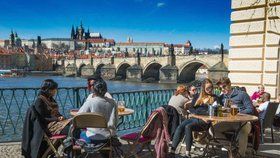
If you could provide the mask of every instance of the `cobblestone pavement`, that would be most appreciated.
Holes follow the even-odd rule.
[[[248,158],[252,157],[259,158],[279,158],[280,156],[280,131],[276,131],[274,134],[275,139],[275,143],[271,143],[271,140],[270,135],[268,130],[265,139],[266,144],[260,144],[260,148],[256,155],[253,156],[249,151],[246,157]],[[23,158],[20,154],[21,152],[20,148],[21,144],[20,142],[12,142],[10,143],[0,143],[0,158]],[[140,155],[140,157],[146,158],[148,157],[152,157],[150,153],[146,150],[144,150]],[[191,152],[193,153],[192,157],[196,157],[201,156],[202,151],[196,149]],[[215,157],[225,157],[227,156],[226,151],[218,151]],[[122,147],[125,152],[124,151],[125,154],[129,153],[129,145],[124,142],[121,143],[125,144]],[[184,150],[182,150],[182,152],[175,157],[179,158],[183,156]]]

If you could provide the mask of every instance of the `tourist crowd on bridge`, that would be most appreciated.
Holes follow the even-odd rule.
[[[264,86],[260,85],[255,93],[250,97],[245,87],[233,87],[229,78],[223,77],[215,84],[209,79],[205,79],[202,83],[200,88],[192,85],[179,85],[170,99],[168,104],[153,111],[147,119],[147,122],[141,132],[141,138],[138,143],[141,144],[145,140],[155,140],[154,151],[156,157],[161,158],[170,156],[174,157],[177,149],[182,143],[186,145],[185,157],[191,157],[191,151],[192,147],[197,140],[206,139],[210,136],[228,139],[226,132],[235,131],[239,129],[237,138],[238,146],[238,153],[240,157],[245,157],[249,140],[249,135],[253,133],[255,137],[253,146],[256,151],[260,142],[261,124],[265,120],[269,106],[271,102],[271,95],[266,91]],[[119,121],[119,114],[118,103],[107,90],[107,84],[98,74],[89,77],[87,81],[87,86],[90,93],[83,104],[77,112],[76,116],[90,113],[97,114],[101,114],[107,122],[107,128],[84,128],[78,131],[73,132],[71,125],[72,123],[72,118],[68,119],[61,115],[58,109],[59,106],[54,98],[58,89],[58,85],[54,80],[50,79],[44,80],[41,86],[40,92],[34,104],[27,110],[22,137],[22,154],[26,157],[40,157],[53,154],[48,148],[52,145],[46,141],[45,137],[52,138],[53,136],[66,135],[64,142],[64,154],[73,156],[73,146],[81,145],[72,140],[78,140],[84,144],[106,144],[103,146],[112,146],[121,145],[117,133],[117,129]],[[194,117],[195,115],[214,116],[223,117],[222,109],[232,114],[232,109],[238,109],[239,115],[248,115],[257,116],[259,120],[245,122],[241,127],[239,122],[210,122]],[[279,125],[279,119],[280,111],[276,107],[277,111],[268,115],[276,115],[274,125]],[[100,152],[103,157],[111,157],[113,153],[109,150]],[[133,136],[130,134],[120,137],[128,139]],[[279,95],[276,101],[280,101]],[[130,151],[137,156],[136,152]],[[108,139],[113,140],[108,143]],[[209,134],[206,138],[205,133]],[[230,120],[235,117],[229,117]]]

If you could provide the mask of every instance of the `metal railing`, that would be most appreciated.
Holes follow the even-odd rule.
[[[0,142],[13,141],[17,141],[21,140],[22,129],[25,116],[27,110],[34,102],[39,92],[39,88],[2,88],[0,91]],[[172,88],[167,90],[160,90],[138,91],[124,92],[112,93],[113,98],[116,100],[124,100],[127,107],[135,110],[134,114],[129,116],[124,116],[124,122],[120,125],[118,130],[122,130],[131,129],[135,128],[140,127],[144,124],[151,111],[162,105],[166,105],[173,94],[174,90]],[[76,87],[72,88],[59,88],[57,94],[55,98],[59,105],[60,111],[63,115],[69,118],[70,117],[69,110],[75,108],[79,108],[83,103],[88,95],[88,90],[84,87]]]

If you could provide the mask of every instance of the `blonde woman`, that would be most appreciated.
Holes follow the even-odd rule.
[[[168,105],[169,105],[175,108],[180,116],[181,118],[179,119],[184,120],[185,114],[186,116],[186,111],[191,102],[191,99],[189,97],[189,92],[187,90],[186,86],[182,85],[179,85],[177,88],[177,89],[174,94],[170,99]]]
[[[184,134],[185,134],[186,146],[186,158],[190,157],[190,153],[191,147],[193,141],[192,132],[195,131],[202,131],[207,130],[208,124],[203,121],[198,119],[193,118],[184,121],[178,126],[174,135],[172,142],[171,153],[175,153],[175,151],[183,135]],[[208,110],[208,105],[212,104],[216,101],[218,101],[218,97],[217,96],[213,94],[213,85],[211,80],[207,79],[205,79],[202,84],[201,89],[201,93],[194,96],[190,109],[191,113],[202,114],[206,113]]]

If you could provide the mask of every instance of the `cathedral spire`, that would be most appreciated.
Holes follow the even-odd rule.
[[[71,39],[75,39],[75,32],[73,24],[72,26],[71,35]]]
[[[15,44],[15,37],[13,31],[14,30],[11,30],[10,39],[10,44],[13,48]]]

